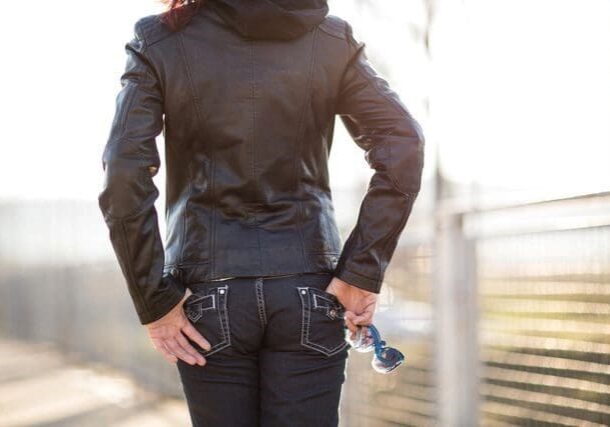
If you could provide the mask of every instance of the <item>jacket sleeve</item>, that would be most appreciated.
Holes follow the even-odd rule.
[[[134,28],[134,38],[125,45],[127,56],[125,69],[120,79],[122,88],[116,97],[116,108],[110,132],[102,157],[102,164],[104,172],[104,182],[102,190],[98,197],[99,205],[108,228],[111,242],[141,324],[147,324],[160,318],[172,309],[182,298],[186,290],[179,280],[170,274],[163,276],[164,250],[160,236],[157,214],[154,204],[159,192],[153,181],[153,176],[158,172],[160,161],[156,145],[156,138],[163,129],[163,99],[161,86],[154,69],[146,55],[146,42],[137,22]]]
[[[421,127],[411,115],[396,93],[391,89],[387,81],[379,75],[368,60],[364,49],[365,44],[354,39],[352,28],[348,22],[346,30],[350,56],[343,75],[335,111],[340,117],[355,143],[364,150],[365,159],[374,172],[360,207],[357,221],[345,243],[335,269],[335,276],[350,284],[374,293],[380,293],[386,269],[393,255],[399,238],[406,224],[421,186],[425,142]]]

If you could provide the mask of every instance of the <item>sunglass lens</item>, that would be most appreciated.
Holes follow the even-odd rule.
[[[359,352],[369,352],[374,350],[374,341],[371,335],[364,332],[364,328],[358,328],[356,333],[354,339],[351,339],[351,333],[348,341],[351,345],[353,349]]]
[[[404,356],[399,350],[389,347],[384,347],[381,352],[380,357],[377,357],[377,355],[373,358],[372,365],[375,370],[380,373],[388,373],[392,371],[398,367],[404,360]]]

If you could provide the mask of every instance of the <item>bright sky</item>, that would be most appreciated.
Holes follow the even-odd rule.
[[[419,1],[377,0],[375,11],[354,7],[355,1],[333,0],[330,11],[352,21],[356,35],[369,45],[369,55],[423,126],[427,139],[426,177],[430,176],[434,168],[433,150],[435,143],[441,146],[443,168],[451,179],[464,183],[474,182],[496,188],[537,188],[550,191],[590,191],[607,188],[610,181],[610,47],[610,1],[542,0],[534,1],[442,0],[431,40],[433,63],[428,65],[422,49],[413,36],[426,18]],[[162,10],[156,0],[142,0],[63,3],[35,0],[24,2],[8,2],[3,7],[3,22],[0,33],[3,45],[2,90],[2,155],[0,159],[0,198],[80,198],[95,200],[102,184],[101,155],[114,111],[114,102],[125,60],[124,45],[131,37],[133,24],[139,17]],[[356,170],[359,176],[370,174],[361,152],[338,130],[331,160],[331,173],[334,187],[350,187]],[[423,103],[429,94],[431,114],[428,118]]]
[[[529,1],[465,0],[443,2],[436,24],[439,29],[432,41],[435,56],[430,96],[433,101],[430,130],[441,144],[443,170],[452,178],[463,182],[474,181],[490,187],[539,189],[550,193],[608,190],[610,186],[610,19],[610,2],[606,0],[543,0]]]

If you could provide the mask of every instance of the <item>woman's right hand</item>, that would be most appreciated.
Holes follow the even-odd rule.
[[[336,296],[346,309],[345,320],[347,326],[351,333],[351,339],[354,339],[359,326],[366,329],[366,326],[372,324],[377,302],[378,294],[371,292],[349,284],[334,276],[325,290],[330,293]]]
[[[185,362],[192,365],[197,364],[201,366],[205,365],[206,361],[204,357],[187,341],[185,335],[195,342],[201,347],[208,351],[211,348],[210,343],[200,334],[187,317],[183,308],[183,304],[192,293],[188,287],[185,294],[182,299],[173,309],[160,319],[145,325],[148,331],[149,336],[155,349],[159,351],[170,363],[176,363],[179,357]]]

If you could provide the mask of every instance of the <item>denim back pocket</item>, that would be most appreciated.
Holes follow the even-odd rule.
[[[339,301],[336,296],[318,288],[314,287],[303,286],[297,288],[301,302],[302,315],[301,332],[301,344],[306,347],[317,351],[327,356],[331,356],[345,349],[349,344],[346,339],[344,322],[345,308]]]
[[[211,344],[211,350],[205,350],[198,345],[187,336],[188,341],[201,353],[206,357],[231,345],[228,311],[227,310],[228,286],[212,287],[206,290],[197,291],[189,296],[185,301],[183,308],[187,317],[200,334]]]

